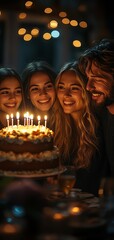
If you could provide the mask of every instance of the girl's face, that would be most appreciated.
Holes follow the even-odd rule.
[[[39,73],[36,73],[31,77],[29,89],[29,97],[32,103],[38,110],[45,111],[49,111],[53,104],[55,100],[56,94],[55,95],[55,90],[54,86],[51,81],[49,77],[46,73],[41,72],[37,72]]]
[[[7,77],[7,78],[3,80],[0,84],[0,111],[4,112],[8,114],[12,114],[11,113],[15,114],[17,112],[20,105],[22,101],[22,91],[19,81],[14,77]]]
[[[68,70],[70,71],[63,72],[63,73],[60,78],[57,89],[57,95],[61,105],[65,113],[70,114],[74,117],[80,114],[84,108],[85,104],[84,105],[84,100],[82,96],[82,88],[79,82],[78,76],[76,76],[75,72]]]

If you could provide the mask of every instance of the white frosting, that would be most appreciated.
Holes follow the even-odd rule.
[[[43,142],[45,141],[50,142],[52,140],[53,136],[53,131],[48,128],[44,128],[46,127],[42,125],[38,126],[35,125],[31,126],[32,125],[27,126],[19,125],[20,126],[14,125],[13,127],[11,126],[4,128],[3,127],[0,131],[0,140],[4,140],[10,143],[14,143],[14,142],[18,144],[22,144],[24,142],[29,141],[33,142],[37,144],[39,142]]]
[[[52,169],[45,169],[45,170],[43,169],[31,171],[27,170],[29,171],[26,170],[25,172],[25,170],[21,171],[4,171],[0,170],[0,175],[5,176],[21,177],[28,177],[26,178],[31,177],[29,178],[34,177],[32,178],[37,177],[41,177],[52,176],[57,175],[62,172],[66,170],[63,168],[62,169],[58,168],[54,168]]]
[[[38,154],[32,154],[28,152],[26,152],[22,154],[17,154],[16,152],[16,154],[13,152],[8,152],[0,151],[0,162],[8,160],[11,161],[21,162],[22,161],[30,162],[34,160],[37,161],[42,161],[47,160],[47,161],[58,158],[59,156],[59,152],[57,147],[54,147],[54,149],[50,151],[45,151]]]

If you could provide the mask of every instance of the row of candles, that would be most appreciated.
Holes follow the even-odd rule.
[[[24,115],[24,126],[31,126],[29,125],[33,126],[33,114],[29,114],[29,112],[26,112]],[[10,118],[11,120],[11,125],[13,128],[14,124],[14,116],[12,113],[11,115],[7,114],[6,117],[7,127],[11,126],[10,125]],[[16,114],[16,125],[19,126],[20,122],[20,114],[18,111]],[[46,129],[47,127],[47,115],[45,115],[44,118],[44,123]],[[38,122],[38,126],[40,126],[41,117],[39,114],[37,117]]]

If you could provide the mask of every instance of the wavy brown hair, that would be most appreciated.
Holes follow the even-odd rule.
[[[75,121],[70,114],[66,114],[58,102],[55,102],[56,106],[56,110],[55,114],[56,116],[55,137],[55,142],[56,144],[59,148],[61,156],[63,162],[68,162],[73,161],[73,162],[77,168],[86,167],[88,167],[91,161],[93,155],[97,148],[98,138],[97,140],[96,131],[97,123],[93,113],[92,113],[89,96],[86,90],[86,80],[79,70],[76,64],[70,63],[65,65],[64,65],[57,77],[56,82],[56,89],[58,89],[58,85],[62,75],[65,71],[74,71],[76,75],[76,79],[78,75],[78,77],[80,86],[82,87],[82,96],[84,100],[84,107],[81,116],[75,123]]]

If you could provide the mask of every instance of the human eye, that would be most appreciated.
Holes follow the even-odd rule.
[[[72,87],[71,85],[71,90],[72,92],[76,92],[81,90],[81,87],[77,85],[73,85]]]
[[[61,84],[58,85],[58,90],[60,91],[64,91],[65,87],[64,89],[64,86]]]
[[[9,93],[9,91],[7,90],[1,90],[0,93],[2,95],[8,95]]]
[[[21,95],[22,93],[22,89],[17,89],[15,92],[16,95]]]
[[[33,93],[41,91],[40,90],[40,88],[36,86],[35,86],[31,88],[30,87],[30,92],[34,92]]]
[[[46,90],[50,90],[55,87],[52,85],[54,84],[50,83],[46,85],[45,88]]]

